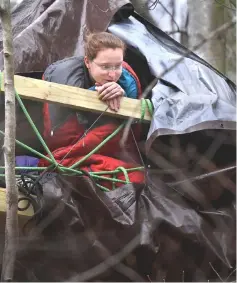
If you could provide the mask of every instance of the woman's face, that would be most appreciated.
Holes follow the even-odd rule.
[[[85,63],[91,76],[95,81],[96,82],[102,85],[108,82],[117,82],[121,75],[122,71],[123,54],[123,50],[121,48],[117,48],[113,49],[111,48],[107,48],[98,52],[96,57],[92,61],[90,60],[85,56]]]

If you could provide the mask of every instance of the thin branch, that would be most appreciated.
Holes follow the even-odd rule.
[[[160,2],[159,2],[162,7],[166,12],[168,14],[169,14],[173,22],[176,26],[179,31],[180,29],[178,23],[176,22],[171,12],[169,12],[169,10]]]
[[[170,185],[176,185],[181,184],[185,182],[192,182],[200,180],[211,177],[218,175],[222,173],[223,173],[236,169],[236,166],[230,166],[232,167],[228,167],[223,169],[213,171],[209,173],[207,173],[197,176],[187,179],[180,181],[168,183],[166,184]]]
[[[211,263],[210,261],[209,264],[218,277],[221,281],[221,282],[225,282],[223,280],[215,269]]]
[[[148,10],[154,10],[157,6],[159,2],[159,0],[154,0],[154,2],[150,5],[148,5]]]
[[[234,6],[236,9],[236,2],[231,0],[229,0],[230,4]]]
[[[228,280],[231,276],[236,270],[236,268],[233,270],[232,271],[225,280],[226,283]]]
[[[99,7],[100,6],[94,3],[96,1],[90,0],[90,3],[99,10],[104,13],[105,13],[109,12],[109,8],[108,8],[105,10],[104,10]]]
[[[231,8],[233,7],[228,6],[225,4],[224,4],[223,0],[221,4],[218,0],[215,0],[216,3],[221,6],[233,11],[236,12],[236,8]],[[231,4],[233,5],[232,1]]]
[[[214,31],[210,33],[208,37],[204,38],[196,45],[191,49],[189,50],[182,56],[171,66],[167,69],[165,70],[159,75],[155,78],[154,78],[152,82],[147,86],[142,95],[142,98],[146,98],[148,95],[156,85],[161,78],[162,78],[176,67],[188,56],[199,49],[205,44],[216,37],[221,33],[233,27],[236,23],[236,18],[235,16],[232,20],[224,24],[220,27],[218,28]],[[128,135],[132,124],[134,120],[134,118],[130,117],[132,118],[129,118],[124,128],[123,134],[120,142],[121,146],[124,146],[126,141],[127,141]]]
[[[159,1],[161,0],[156,0],[149,6],[148,4],[148,10],[154,10],[158,4],[160,4],[167,14],[171,17],[171,21],[176,25],[178,30],[180,30],[179,26],[178,25],[178,24],[175,19],[175,15],[173,14],[175,11],[174,3],[173,1],[173,5],[172,9],[173,13],[169,12],[169,10]]]
[[[175,20],[176,12],[175,0],[171,0],[171,8],[172,12],[171,16],[172,14],[171,19],[171,23],[172,31],[176,30],[175,29],[175,25],[178,26],[178,30],[180,30],[180,29]]]
[[[149,275],[147,275],[147,278],[149,282],[153,282],[152,281]]]
[[[188,35],[187,31],[183,30],[175,30],[168,32],[169,31],[165,32],[169,35],[176,34],[174,33],[179,33],[183,34]]]
[[[18,237],[18,217],[17,213],[18,207],[18,192],[15,179],[15,138],[16,128],[15,105],[14,76],[13,46],[13,41],[10,8],[10,0],[0,0],[0,12],[3,34],[4,68],[5,98],[5,128],[4,149],[5,169],[6,191],[6,216],[5,239],[5,244],[3,256],[2,273],[1,277],[2,281],[6,281],[9,282],[13,280]]]

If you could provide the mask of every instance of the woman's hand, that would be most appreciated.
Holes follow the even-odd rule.
[[[108,82],[100,86],[97,83],[96,85],[96,89],[99,95],[99,100],[100,98],[103,102],[104,101],[112,99],[119,97],[123,97],[125,92],[124,91],[121,87],[120,85],[115,82]]]
[[[110,109],[115,111],[116,112],[118,111],[120,107],[120,103],[122,98],[123,97],[125,92],[124,91],[121,87],[120,85],[115,82],[109,82],[102,85],[102,86],[96,83],[96,89],[99,95],[99,99],[106,102]]]
[[[105,101],[107,105],[108,105],[110,109],[116,112],[120,109],[120,104],[122,97],[123,96],[119,96],[114,98],[113,98]]]

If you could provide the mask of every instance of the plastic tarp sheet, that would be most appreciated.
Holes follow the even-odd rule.
[[[43,205],[38,216],[38,225],[32,230],[29,239],[25,238],[20,248],[16,275],[16,279],[23,281],[65,281],[69,282],[96,281],[146,281],[150,280],[161,282],[165,280],[169,282],[191,282],[212,280],[217,277],[212,267],[218,268],[218,273],[227,278],[235,258],[235,207],[233,201],[230,206],[216,210],[211,205],[203,211],[194,207],[181,195],[165,184],[157,176],[149,177],[146,184],[139,184],[127,185],[107,193],[101,192],[89,178],[83,176],[78,183],[78,178],[63,178],[55,174],[44,176],[41,180],[43,199]]]
[[[185,57],[175,68],[170,68],[179,60],[184,56],[182,52],[173,46],[172,41],[168,41],[166,36],[154,28],[152,34],[149,30],[143,23],[131,16],[129,19],[110,25],[109,31],[115,34],[139,51],[146,57],[151,72],[154,76],[159,78],[164,72],[165,74],[152,90],[152,100],[154,107],[154,113],[148,137],[153,141],[158,135],[176,134],[187,133],[194,130],[213,128],[220,129],[225,128],[234,130],[236,126],[236,92],[232,85],[228,83],[225,78],[204,64],[193,59]]]

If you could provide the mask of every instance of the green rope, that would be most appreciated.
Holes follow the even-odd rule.
[[[117,182],[125,184],[127,184],[127,182],[122,180],[120,180],[116,178],[111,178],[103,176],[93,174],[95,173],[93,172],[88,172],[93,178],[107,181]],[[84,174],[80,171],[73,169],[65,167],[61,168],[63,172],[67,171],[81,175],[82,175]]]
[[[23,143],[17,140],[15,140],[16,144],[17,144],[26,149],[30,151],[36,155],[37,155],[42,158],[48,160],[51,164],[52,162],[52,160],[46,156],[37,151]],[[5,133],[4,132],[0,130],[0,134],[5,136]]]
[[[111,171],[107,171],[93,172],[93,174],[98,175],[110,175],[115,174],[120,172],[120,170],[116,170],[118,169]],[[144,170],[144,167],[135,167],[137,168],[133,168],[125,169],[127,172],[142,171]]]
[[[23,170],[34,171],[43,171],[47,169],[49,167],[15,167],[15,171]],[[5,166],[0,166],[0,170],[5,169]]]
[[[141,101],[141,116],[140,121],[143,121],[145,116],[146,111],[146,107],[148,110],[150,115],[152,116],[154,111],[153,105],[151,101],[148,99],[146,99],[142,98]]]
[[[124,167],[119,167],[116,169],[120,171],[124,174],[127,185],[129,183],[131,183],[129,179],[128,173],[127,172]]]
[[[138,171],[142,169],[141,168],[143,169],[143,167],[134,168],[126,169],[122,167],[120,167],[116,170],[112,171],[103,171],[107,174],[109,173],[115,175],[115,177],[113,178],[106,177],[104,176],[100,176],[102,172],[88,172],[91,176],[92,178],[101,180],[110,181],[114,183],[118,182],[119,183],[127,184],[130,183],[128,172]],[[50,167],[15,167],[16,172],[17,171],[21,170],[36,171],[43,171]],[[73,169],[68,168],[66,167],[62,167],[63,171],[68,171],[72,173],[73,174],[62,174],[65,175],[82,175],[84,174],[80,171]],[[121,171],[124,173],[126,181],[115,178],[117,173],[121,172]],[[5,168],[4,166],[0,166],[0,170]],[[5,177],[5,174],[1,174],[4,175]]]
[[[111,175],[121,172],[121,170],[115,169],[117,170],[108,171],[92,172],[88,172],[89,174],[98,175]],[[71,169],[67,167],[61,167],[61,169],[59,169],[63,172],[65,171],[69,171],[79,174],[83,175],[81,174],[83,174],[80,170],[72,169]],[[134,168],[124,169],[128,172],[143,171],[144,169],[144,167],[136,167]],[[38,167],[41,168],[47,169],[47,167]],[[36,168],[34,167],[26,167],[29,168]]]
[[[101,185],[97,184],[98,187],[101,188],[102,191],[106,192],[110,192],[111,191],[107,188]]]
[[[140,121],[144,121],[143,120],[145,116],[146,106],[145,100],[143,99],[141,99],[141,116]]]
[[[101,143],[94,149],[89,153],[77,162],[70,167],[70,169],[74,169],[74,168],[79,166],[80,165],[92,155],[95,153],[102,147],[118,133],[119,133],[120,130],[124,127],[125,123],[122,124],[110,135]]]
[[[51,158],[52,162],[57,166],[57,163],[54,157],[44,140],[38,130],[30,116],[21,99],[17,91],[15,89],[15,93],[17,100],[21,107],[26,117],[35,133],[39,139],[44,148],[48,154]],[[2,76],[2,73],[1,74]]]
[[[97,179],[97,175],[112,175],[121,172],[120,170],[112,170],[114,171],[109,171],[91,172],[87,172],[90,174],[96,177]],[[32,170],[39,171],[43,171],[47,169],[49,167],[15,167],[15,169],[16,171],[21,170],[27,170],[34,171]],[[136,168],[124,169],[128,172],[143,171],[144,169],[144,167],[138,167]],[[65,171],[70,170],[73,174],[73,172],[77,174],[83,174],[82,172],[74,169],[70,169],[66,167],[61,168],[62,172],[64,169]],[[5,169],[5,166],[0,166],[0,170],[3,169]]]
[[[111,191],[107,188],[99,184],[96,185],[103,191],[105,192],[109,192]],[[5,177],[5,174],[0,174],[0,177]],[[15,177],[19,178],[22,176],[20,175],[15,175]]]
[[[126,184],[127,184],[127,181],[125,181],[115,178],[111,178],[102,176],[94,175],[93,173],[89,174],[94,178],[97,179],[104,180],[108,181],[121,183]]]
[[[117,170],[118,172],[122,172],[124,174],[125,178],[125,179],[124,183],[127,184],[131,183],[129,179],[128,173],[124,167],[118,167]],[[115,180],[114,182],[116,175],[115,173],[113,176],[113,180],[112,187],[114,191],[115,188]]]
[[[98,175],[111,175],[121,172],[120,170],[116,169],[117,170],[108,171],[92,172],[88,172],[89,174]],[[126,169],[124,169],[128,172],[143,171],[144,169],[144,167],[142,166],[140,167],[138,167]],[[62,167],[61,169],[62,173],[64,170],[69,170],[69,168],[67,167]],[[79,171],[74,169],[70,169],[71,171],[77,173],[81,171]],[[46,167],[42,167],[45,168],[46,170]],[[82,172],[81,173],[82,175]]]

